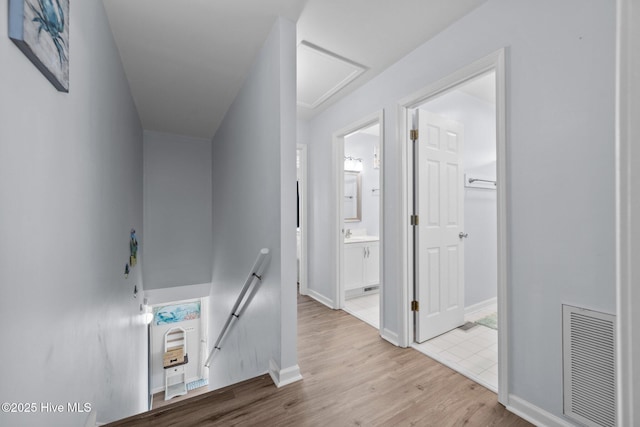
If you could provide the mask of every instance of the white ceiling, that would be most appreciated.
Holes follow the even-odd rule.
[[[256,55],[263,44],[278,15],[296,21],[307,0],[103,0],[136,105],[145,129],[199,137],[212,138],[242,84]]]
[[[300,16],[297,27],[298,42],[306,41],[335,54],[367,67],[367,71],[338,93],[313,110],[298,105],[298,118],[309,119],[355,90],[457,20],[486,1],[485,0],[310,0]],[[305,83],[298,82],[299,87]]]
[[[103,0],[137,108],[145,129],[208,138],[212,137],[241,86],[257,53],[278,15],[297,22],[298,43],[305,41],[349,62],[362,65],[366,70],[336,93],[321,100],[315,108],[297,107],[300,119],[309,119],[354,90],[486,0],[273,0]],[[324,88],[304,86],[305,93],[320,93]],[[317,83],[331,86],[329,82],[316,79]]]

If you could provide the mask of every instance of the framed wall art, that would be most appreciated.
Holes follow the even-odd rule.
[[[53,85],[60,91],[69,92],[69,0],[9,0],[9,37]]]
[[[153,308],[154,320],[155,325],[160,325],[180,322],[184,321],[197,319],[201,317],[201,301],[191,301],[190,302],[186,302],[161,306],[157,306]]]

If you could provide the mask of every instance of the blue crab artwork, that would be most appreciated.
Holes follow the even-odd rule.
[[[26,56],[59,91],[69,93],[70,37],[70,0],[9,0],[9,37]]]
[[[154,307],[153,311],[155,318],[155,324],[160,325],[180,322],[197,319],[201,317],[201,305],[200,301],[195,301],[193,302],[188,302],[163,306]]]
[[[50,36],[57,50],[61,65],[68,60],[64,51],[65,43],[62,35],[65,28],[65,19],[64,12],[60,4],[59,0],[38,0],[39,11],[33,4],[28,3],[35,15],[33,22],[39,23],[38,34],[39,38],[43,30]]]

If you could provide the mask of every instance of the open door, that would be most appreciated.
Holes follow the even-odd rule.
[[[464,134],[462,124],[419,109],[417,113],[418,128],[417,159],[415,178],[416,204],[418,219],[415,229],[416,244],[415,257],[415,294],[418,305],[415,317],[415,337],[417,342],[423,342],[460,326],[464,323],[464,224],[463,170],[462,159]]]

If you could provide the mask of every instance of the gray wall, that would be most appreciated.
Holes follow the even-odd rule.
[[[562,415],[561,303],[569,303],[608,312],[615,312],[614,235],[614,93],[615,3],[602,0],[530,1],[518,0],[489,0],[359,89],[318,116],[309,125],[310,199],[314,205],[310,210],[309,251],[309,288],[329,298],[333,297],[334,273],[329,267],[334,264],[336,231],[332,229],[335,201],[331,172],[332,156],[331,133],[385,107],[385,233],[383,295],[385,299],[382,328],[385,336],[401,333],[400,287],[402,282],[401,254],[400,177],[400,144],[397,140],[397,101],[504,46],[508,47],[507,64],[508,225],[510,250],[508,286],[510,291],[509,310],[510,393],[557,416]]]
[[[464,187],[464,230],[469,236],[464,242],[465,272],[465,308],[497,297],[497,195],[495,190]],[[472,177],[495,180],[496,176],[496,125],[495,106],[461,91],[453,91],[425,104],[421,108],[462,123],[464,127],[463,168]]]
[[[213,212],[213,253],[210,343],[214,342],[235,301],[260,249],[267,248],[271,251],[271,260],[256,296],[229,334],[227,340],[210,369],[210,388],[217,388],[265,373],[271,359],[282,369],[297,366],[296,345],[296,310],[295,199],[296,164],[295,67],[295,25],[279,18],[254,63],[244,84],[214,137],[212,146]]]
[[[202,139],[156,132],[144,131],[144,214],[145,260],[143,267],[145,289],[155,289],[211,282],[212,248],[212,213],[211,150],[211,141]]]
[[[129,256],[129,232],[132,227],[138,230],[141,261],[144,257],[144,237],[142,233],[142,130],[101,1],[87,0],[72,3],[70,19],[70,91],[68,95],[57,91],[7,37],[7,6],[0,7],[0,94],[0,279],[0,308],[4,321],[0,336],[0,365],[4,367],[0,387],[0,402],[91,403],[100,422],[115,420],[146,409],[147,375],[146,329],[139,312],[140,298],[133,299],[134,284],[142,291],[140,263],[126,280],[123,273]],[[0,414],[0,426],[38,425],[83,426],[88,414],[44,414],[40,411],[35,414]]]

